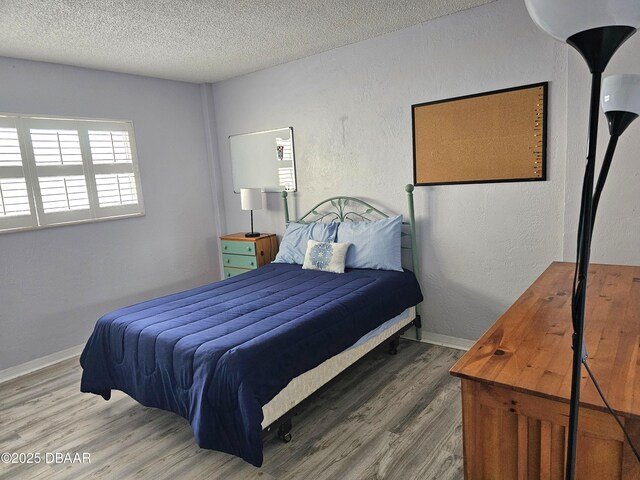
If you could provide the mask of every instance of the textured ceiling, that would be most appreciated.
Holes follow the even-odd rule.
[[[493,1],[489,0],[398,0],[393,2],[380,0],[281,0],[277,2],[259,0],[0,0],[0,56],[36,60],[199,83],[214,82],[322,52]]]

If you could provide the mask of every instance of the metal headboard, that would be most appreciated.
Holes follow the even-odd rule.
[[[336,196],[325,200],[319,203],[295,221],[301,223],[308,223],[323,222],[328,223],[350,221],[370,221],[390,216],[368,203],[357,198]],[[405,188],[408,198],[409,222],[403,222],[403,225],[409,225],[409,233],[402,232],[402,236],[410,236],[410,247],[401,247],[411,250],[412,269],[419,282],[420,276],[417,247],[413,194],[414,186],[408,183]],[[421,340],[421,304],[417,304],[416,309],[416,318],[413,322],[416,328],[416,339]],[[284,191],[280,193],[283,199],[285,222],[290,223],[288,204],[288,192]]]

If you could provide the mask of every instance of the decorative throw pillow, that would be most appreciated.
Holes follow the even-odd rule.
[[[377,221],[342,222],[338,225],[337,242],[346,242],[353,245],[348,252],[346,260],[346,267],[351,268],[388,270],[402,271],[401,250],[401,238],[402,216],[396,216]]]
[[[278,253],[274,261],[276,263],[303,264],[307,247],[307,243],[310,239],[322,242],[334,242],[336,239],[338,224],[334,223],[310,223],[310,224],[290,222],[286,226],[285,232],[279,247]]]
[[[347,243],[320,242],[313,240],[309,240],[302,269],[318,270],[335,273],[344,273],[346,256],[349,244]]]

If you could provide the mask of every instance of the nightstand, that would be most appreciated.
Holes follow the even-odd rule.
[[[245,237],[245,233],[234,233],[236,234],[225,235],[220,237],[220,245],[224,270],[224,278],[229,278],[234,276],[265,265],[274,260],[278,249],[276,234],[262,234],[258,237],[252,238]]]

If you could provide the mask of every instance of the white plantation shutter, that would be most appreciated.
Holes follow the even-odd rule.
[[[30,193],[27,184],[23,162],[23,155],[19,139],[18,131],[14,119],[9,117],[0,116],[0,231],[31,227],[36,226],[36,218]]]
[[[39,224],[45,226],[91,220],[96,218],[90,199],[90,187],[91,175],[82,152],[82,138],[87,129],[86,122],[68,119],[36,118],[21,118],[22,127],[26,131],[28,140],[27,145],[28,160],[35,177],[33,184],[36,202]]]
[[[37,119],[26,119],[22,121],[29,131],[30,148],[35,166],[35,170],[38,180],[35,190],[39,193],[38,212],[41,223],[48,225],[81,220],[91,218],[85,170],[81,150],[79,129],[73,127],[73,123],[67,120]]]
[[[134,167],[133,150],[128,130],[121,130],[103,129],[105,130],[89,130],[88,134],[97,192],[99,208],[113,211],[126,211],[135,210],[139,202],[137,176]]]
[[[69,129],[42,129],[32,128],[30,132],[35,161],[36,165],[40,166],[47,165],[83,165],[79,136],[77,130]]]
[[[94,165],[95,164],[132,163],[132,154],[128,131],[101,131],[91,130],[88,132],[91,148],[91,152]]]
[[[96,183],[99,203],[100,207],[127,205],[138,204],[137,189],[135,183],[135,176],[131,173],[123,173],[121,174],[96,174]]]
[[[45,176],[39,177],[39,184],[43,210],[45,214],[59,212],[64,212],[76,210],[88,210],[90,207],[85,177],[80,175],[67,175],[65,176]]]
[[[7,126],[0,126],[0,166],[12,167],[13,166],[22,167],[22,158],[17,130],[14,126],[9,127]],[[9,125],[14,122],[6,122],[5,125]]]
[[[144,214],[139,175],[131,122],[14,116],[0,114],[0,232],[17,228],[31,228]]]
[[[0,214],[6,217],[10,217],[30,215],[31,211],[25,178],[0,178]]]

